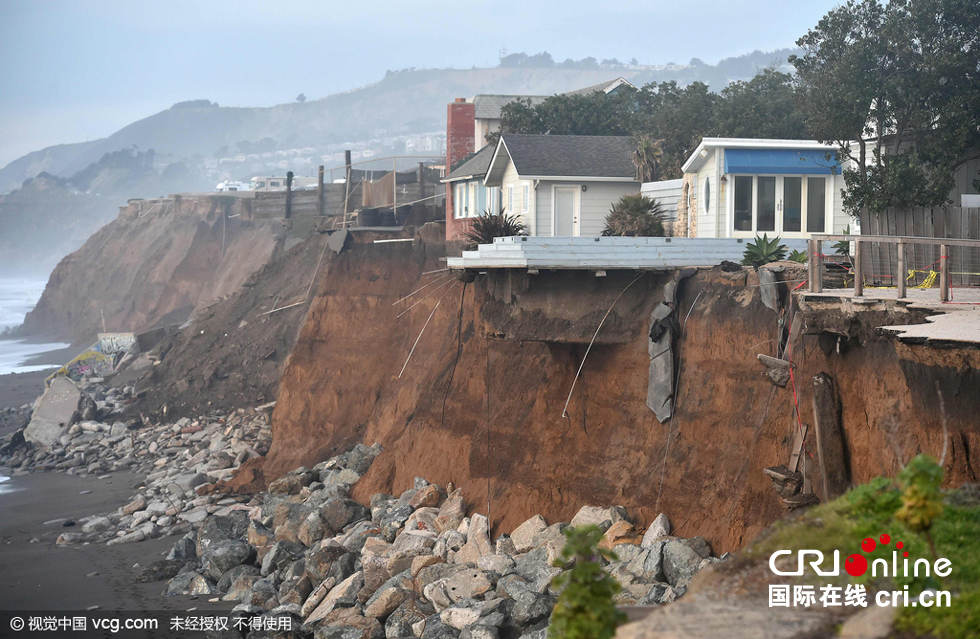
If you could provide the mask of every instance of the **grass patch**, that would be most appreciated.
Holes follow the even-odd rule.
[[[833,560],[833,551],[840,550],[841,577],[819,577],[808,569],[798,583],[810,583],[814,585],[855,583],[865,585],[870,593],[881,590],[901,590],[908,585],[910,600],[925,589],[946,590],[952,593],[951,605],[947,607],[910,607],[901,609],[897,617],[895,629],[908,635],[944,639],[966,639],[980,636],[980,501],[974,492],[968,499],[960,498],[969,491],[952,491],[943,495],[946,504],[925,530],[915,531],[896,515],[908,501],[908,494],[891,479],[879,478],[852,490],[838,499],[814,508],[794,519],[777,522],[769,535],[746,550],[746,556],[767,561],[772,552],[779,550],[817,549],[825,553],[824,568]],[[935,562],[928,538],[930,534],[938,556],[952,561],[952,573],[946,578],[918,576],[872,577],[870,568],[862,577],[852,577],[844,571],[844,560],[853,553],[865,554],[870,565],[877,558],[887,559],[890,567],[896,542],[901,541],[908,552],[910,573],[915,559],[924,558]],[[861,553],[861,541],[867,537],[877,541],[882,533],[890,535],[891,544],[879,544],[872,553]],[[902,572],[902,555],[899,551],[899,572]],[[869,607],[876,604],[869,593]],[[795,567],[795,554],[790,559]]]

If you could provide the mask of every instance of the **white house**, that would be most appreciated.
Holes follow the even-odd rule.
[[[605,219],[613,204],[624,195],[639,193],[640,187],[630,155],[632,147],[630,138],[615,136],[577,136],[504,134],[500,137],[489,163],[483,183],[484,187],[499,188],[502,210],[522,216],[531,236],[599,236],[605,227]]]
[[[806,238],[815,233],[839,233],[853,221],[843,210],[842,199],[844,180],[833,146],[810,140],[743,139],[739,138],[704,138],[683,166],[684,180],[681,196],[678,234],[693,237],[753,237],[764,233],[783,238]]]

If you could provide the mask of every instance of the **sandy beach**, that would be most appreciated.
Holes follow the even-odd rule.
[[[95,544],[61,547],[54,544],[61,533],[78,529],[64,527],[61,522],[49,524],[43,522],[65,518],[74,519],[114,510],[131,500],[134,490],[141,482],[141,476],[119,472],[107,479],[52,473],[36,473],[11,477],[0,485],[0,590],[0,610],[82,610],[98,605],[100,610],[134,610],[185,611],[189,608],[229,611],[233,603],[209,603],[206,598],[162,597],[166,582],[141,584],[134,581],[144,566],[164,557],[176,541],[176,537],[161,538],[139,543],[110,546]]]

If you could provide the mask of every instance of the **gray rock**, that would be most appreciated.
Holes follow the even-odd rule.
[[[210,545],[202,559],[209,575],[214,581],[218,581],[228,571],[236,566],[254,563],[257,551],[245,542],[236,540],[223,540]]]
[[[644,550],[626,565],[627,570],[638,578],[647,582],[660,581],[664,580],[663,551],[666,541],[660,540]]]
[[[166,559],[179,560],[187,560],[197,558],[196,547],[196,532],[189,532],[176,542],[168,554]]]
[[[249,521],[247,513],[243,511],[236,511],[226,516],[212,516],[207,519],[198,531],[196,546],[196,553],[198,557],[203,557],[208,547],[213,543],[224,540],[245,540]]]
[[[171,494],[178,497],[190,496],[194,496],[194,489],[199,486],[208,482],[207,476],[200,473],[187,473],[189,474],[179,475],[166,485]]]
[[[26,440],[41,446],[54,446],[71,426],[80,419],[85,404],[82,391],[67,377],[59,376],[54,378],[40,399],[23,434]]]
[[[262,560],[261,569],[261,575],[265,577],[293,562],[303,557],[305,548],[302,544],[286,541],[280,541],[275,544]]]
[[[670,535],[671,527],[669,520],[665,514],[660,513],[649,526],[642,539],[641,546],[648,549],[657,539]]]
[[[389,638],[397,638],[410,637],[414,636],[412,628],[413,625],[425,619],[426,618],[414,608],[412,601],[406,601],[390,614],[385,623],[385,635]]]
[[[393,543],[398,532],[414,511],[413,507],[409,505],[405,505],[391,509],[380,521],[381,534],[386,542]]]
[[[174,578],[180,571],[186,562],[182,560],[165,559],[154,561],[142,570],[135,580],[140,583],[147,583],[163,581]]]
[[[663,571],[667,582],[673,586],[686,585],[698,570],[702,561],[702,557],[687,545],[676,540],[670,540],[665,543],[663,551]]]
[[[550,596],[525,590],[517,590],[513,598],[508,601],[507,608],[512,619],[523,628],[547,618],[551,613],[555,601]]]
[[[243,591],[260,578],[260,569],[253,565],[239,565],[233,567],[221,576],[216,585],[216,589],[221,592],[231,594],[233,587],[239,580],[243,576],[250,576],[254,577],[245,587],[240,590]]]

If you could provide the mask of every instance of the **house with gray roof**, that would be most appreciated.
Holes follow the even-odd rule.
[[[475,107],[474,118],[474,149],[479,150],[487,145],[486,135],[500,130],[502,117],[502,110],[505,105],[521,100],[530,100],[532,106],[542,103],[550,96],[534,95],[513,95],[482,94],[474,96],[471,100]]]
[[[599,236],[605,226],[605,219],[613,204],[625,195],[639,193],[640,187],[630,155],[632,144],[630,137],[612,136],[572,136],[503,134],[499,140],[489,161],[483,181],[485,187],[499,189],[501,210],[522,216],[531,236]]]

